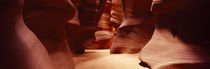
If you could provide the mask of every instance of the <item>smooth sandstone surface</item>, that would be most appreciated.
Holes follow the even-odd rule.
[[[96,50],[92,49],[88,49],[87,48],[86,53],[85,53],[81,55],[74,55],[74,62],[75,60],[76,69],[148,69],[139,65],[138,54],[109,54],[110,50],[108,49]]]
[[[209,20],[208,16],[210,16],[209,12],[209,2],[206,0],[202,0],[198,1],[194,0],[184,0],[176,1],[178,0],[161,1],[157,4],[153,6],[153,12],[157,21],[156,20],[155,26],[155,30],[151,40],[150,39],[153,32],[154,26],[153,18],[150,18],[150,12],[148,12],[151,2],[152,1],[140,0],[125,0],[125,14],[124,20],[117,30],[114,42],[111,49],[111,53],[136,53],[138,54],[109,54],[110,50],[86,50],[86,53],[81,55],[74,55],[74,59],[76,68],[81,69],[145,69],[137,64],[140,62],[137,60],[139,50],[140,52],[140,60],[146,64],[148,64],[151,69],[209,69],[210,59],[209,51],[210,49],[209,45],[210,43],[209,37],[210,33],[209,28]],[[0,34],[2,39],[0,44],[2,47],[0,51],[1,57],[1,63],[0,68],[3,69],[74,69],[74,65],[71,54],[68,44],[66,34],[66,23],[69,19],[73,18],[75,12],[70,1],[64,0],[59,0],[52,2],[49,0],[14,0],[10,1],[2,0],[0,3],[1,14],[0,18],[2,22],[0,24],[0,32],[5,32]],[[89,31],[85,32],[82,30],[85,33],[89,32],[89,36],[93,36],[96,29],[92,27],[96,26],[95,22],[90,22],[97,20],[98,16],[94,16],[93,20],[89,22],[94,24],[85,23],[86,21],[85,17],[80,19],[85,19],[81,26],[88,28]],[[80,10],[80,17],[84,15],[85,11],[81,12]],[[90,13],[95,13],[95,9],[94,12],[88,9]],[[69,27],[78,27],[78,23],[74,26]],[[88,3],[83,5],[89,5]],[[140,5],[144,6],[136,7]],[[75,37],[81,37],[79,35]],[[23,9],[23,5],[25,6]]]
[[[27,26],[39,39],[45,47],[46,48],[52,62],[51,62],[56,69],[74,69],[74,64],[72,58],[70,49],[68,44],[66,35],[66,31],[65,26],[66,28],[66,22],[71,19],[72,19],[75,14],[75,10],[73,7],[73,5],[70,0],[53,0],[55,1],[47,0],[25,0],[24,3],[23,13],[23,17],[24,21]]]
[[[24,0],[1,0],[0,3],[0,16],[1,14],[0,19],[1,23],[0,24],[0,32],[2,32],[0,35],[1,40],[0,41],[0,47],[1,45],[0,52],[0,56],[1,54],[0,61],[0,69],[55,69],[55,67],[52,63],[50,59],[49,55],[45,47],[44,46],[34,34],[34,33],[29,30],[24,23],[23,18],[23,10]]]
[[[141,60],[146,63],[152,68],[150,69],[208,69],[210,68],[209,64],[210,64],[209,58],[210,58],[209,52],[210,48],[209,46],[210,42],[209,36],[207,35],[210,35],[210,31],[208,30],[209,22],[209,3],[207,0],[202,0],[198,1],[194,0],[184,0],[180,1],[172,0],[161,1],[156,3],[153,7],[153,11],[157,20],[157,21],[154,34],[152,38],[149,42],[142,50],[140,53],[140,60]]]
[[[115,33],[113,44],[112,44],[110,52],[113,53],[138,53],[146,44],[151,38],[152,35],[154,30],[154,19],[152,18],[152,14],[150,10],[150,9],[152,2],[151,0],[125,0],[123,1],[124,9],[123,14],[124,16],[122,24],[118,27]]]

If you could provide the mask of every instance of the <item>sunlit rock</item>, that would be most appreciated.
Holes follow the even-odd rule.
[[[210,68],[209,64],[210,60],[209,61],[210,55],[207,53],[209,53],[210,47],[209,48],[210,40],[210,31],[208,30],[209,26],[209,10],[206,10],[210,7],[208,2],[204,0],[196,1],[198,0],[179,0],[181,1],[173,0],[163,1],[165,0],[154,3],[153,10],[154,13],[157,20],[157,23],[154,34],[151,40],[142,50],[140,53],[140,60],[148,64],[151,68],[152,69],[208,69]]]
[[[154,21],[152,17],[152,14],[150,10],[151,4],[152,1],[148,0],[125,0],[123,1],[124,9],[124,18],[122,23],[117,29],[115,34],[114,41],[111,47],[111,53],[138,53],[146,44],[150,39],[153,33],[154,27]]]

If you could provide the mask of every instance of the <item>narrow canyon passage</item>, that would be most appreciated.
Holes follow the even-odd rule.
[[[210,23],[209,19],[210,13],[210,0],[0,0],[0,65],[0,69],[210,69]]]

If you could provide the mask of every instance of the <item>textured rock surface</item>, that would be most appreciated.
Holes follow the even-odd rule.
[[[112,4],[111,13],[111,17],[110,21],[112,25],[113,26],[117,29],[120,25],[122,23],[123,17],[123,9],[122,0],[112,0]]]
[[[210,68],[209,64],[210,60],[209,62],[210,55],[208,54],[210,49],[209,44],[210,44],[210,40],[209,35],[210,35],[209,26],[209,10],[209,2],[206,0],[199,0],[201,1],[193,0],[179,0],[181,1],[173,0],[168,0],[164,1],[160,1],[158,4],[157,0],[155,5],[154,3],[153,10],[157,19],[157,23],[155,31],[153,36],[150,42],[144,47],[140,53],[140,60],[141,60],[146,63],[153,69],[208,69]]]
[[[66,22],[71,19],[72,19],[75,13],[75,9],[73,9],[73,4],[68,0],[53,0],[55,1],[47,0],[25,0],[24,3],[24,9],[23,14],[24,20],[26,24],[36,35],[44,45],[46,48],[48,52],[53,65],[54,65],[56,69],[73,69],[74,67],[70,50],[67,40],[65,26],[66,28]]]
[[[74,17],[77,18],[73,20],[73,23],[72,20],[66,25],[68,25],[67,28],[67,32],[68,32],[67,34],[69,42],[71,48],[74,53],[84,53],[84,49],[89,46],[93,44],[95,40],[95,33],[97,29],[97,23],[98,23],[100,18],[102,14],[103,9],[102,8],[101,6],[103,6],[105,0],[72,0],[76,6],[77,12],[78,10],[78,15]],[[76,29],[78,30],[75,30]]]
[[[72,52],[75,53],[83,53],[84,51],[84,47],[82,46],[82,42],[83,43],[81,39],[82,39],[81,35],[82,37],[82,29],[80,25],[79,19],[78,15],[79,17],[78,9],[78,5],[79,7],[80,0],[72,0],[72,1],[75,6],[75,10],[76,8],[75,12],[76,12],[74,17],[70,20],[67,22],[66,27],[67,37],[69,46],[70,46]]]
[[[84,47],[89,46],[95,41],[95,33],[97,29],[97,24],[102,14],[102,9],[101,7],[104,0],[83,0],[85,1],[81,1],[78,9],[79,13],[79,19],[80,25],[82,29],[82,42],[84,42],[83,45]]]
[[[106,0],[103,8],[104,11],[103,12],[99,22],[98,23],[97,28],[98,28],[96,32],[95,33],[95,38],[96,38],[95,42],[90,48],[98,49],[98,48],[100,49],[109,48],[111,44],[110,44],[113,37],[113,30],[112,32],[113,27],[110,23],[111,13],[111,0]]]
[[[153,22],[154,24],[150,10],[152,0],[124,0],[123,4],[124,6],[125,11],[124,12],[124,18],[122,23],[116,31],[116,34],[114,38],[114,41],[111,47],[111,53],[138,53],[142,48],[150,39],[153,33],[154,27]]]
[[[28,29],[24,23],[22,15],[23,11],[24,0],[1,0],[0,3],[0,16],[1,14],[0,19],[1,23],[0,24],[0,33],[1,31],[0,38],[1,38],[0,43],[1,48],[0,49],[0,56],[1,54],[0,63],[0,69],[55,69],[54,66],[51,61],[47,51],[45,48],[36,36]]]

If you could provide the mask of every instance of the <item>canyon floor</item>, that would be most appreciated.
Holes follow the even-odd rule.
[[[147,68],[140,66],[139,63],[140,61],[138,59],[138,53],[136,54],[112,54],[108,53],[111,51],[108,49],[100,49],[95,50],[87,49],[89,50],[85,50],[85,53],[80,55],[74,55],[73,54],[74,58],[76,69],[147,69]]]

